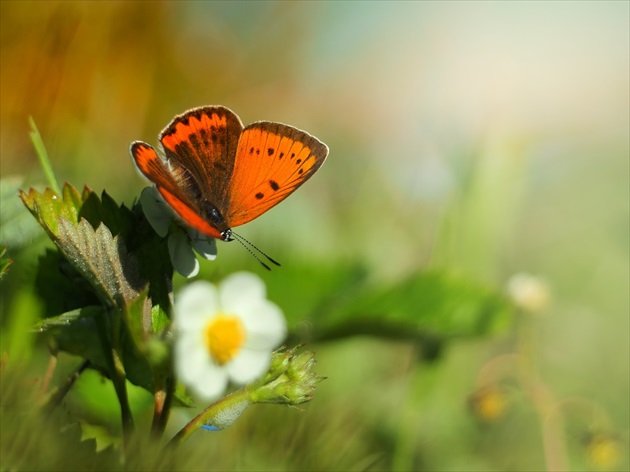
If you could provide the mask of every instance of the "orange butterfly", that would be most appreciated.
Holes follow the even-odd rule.
[[[132,142],[130,151],[139,170],[155,184],[160,194],[186,224],[208,236],[230,242],[234,233],[231,228],[251,221],[283,200],[313,175],[324,162],[328,154],[328,147],[310,134],[288,125],[265,121],[255,122],[244,128],[238,116],[224,106],[205,106],[190,110],[174,118],[158,137],[166,159],[162,160],[152,146],[140,141]]]

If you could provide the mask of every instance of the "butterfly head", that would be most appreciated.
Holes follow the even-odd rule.
[[[222,232],[221,231],[222,240],[228,242],[232,241],[235,239],[232,237],[232,233],[233,234],[231,229],[228,229]]]

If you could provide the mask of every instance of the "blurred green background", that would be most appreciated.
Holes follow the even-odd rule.
[[[38,257],[49,244],[15,194],[15,185],[43,187],[45,182],[29,137],[29,115],[37,122],[59,180],[106,192],[130,206],[146,183],[133,166],[127,147],[136,138],[152,143],[173,116],[198,105],[221,104],[232,108],[246,124],[259,120],[281,121],[309,131],[330,146],[330,158],[315,177],[285,202],[238,231],[284,264],[280,270],[266,274],[239,246],[219,243],[218,261],[203,263],[202,276],[217,280],[238,269],[254,270],[264,278],[296,330],[304,324],[317,328],[318,318],[299,321],[296,311],[313,312],[321,282],[356,269],[374,287],[387,287],[420,272],[448,274],[503,294],[511,275],[533,273],[549,287],[550,300],[536,317],[516,310],[494,331],[451,339],[430,362],[420,360],[418,344],[395,336],[356,335],[313,344],[319,355],[318,372],[328,377],[302,412],[271,407],[254,408],[226,432],[194,435],[179,463],[150,466],[189,470],[541,470],[557,457],[571,470],[628,469],[629,401],[629,252],[630,3],[624,2],[15,2],[0,2],[2,227],[0,237],[14,263],[2,283],[2,365],[24,366],[20,379],[35,390],[46,369],[46,345],[20,336],[42,313],[32,285]],[[484,417],[475,407],[486,373],[514,353],[527,364],[507,363],[510,374],[522,367],[540,380],[563,424],[551,440],[544,432],[548,413],[521,384],[498,392],[507,405],[497,418]],[[67,462],[86,466],[78,452],[69,459],[53,444],[61,438],[37,434],[39,417],[2,426],[3,450],[19,447],[37,452],[40,468]],[[89,393],[88,379],[68,400],[83,419],[108,402]],[[595,433],[610,439],[607,450],[593,447]],[[28,459],[1,466],[10,470],[33,466]],[[3,375],[5,396],[19,382]],[[57,381],[62,381],[66,359],[61,358]],[[101,411],[102,417],[117,419],[117,412]],[[297,297],[283,294],[283,280]],[[173,431],[185,420],[174,414]]]

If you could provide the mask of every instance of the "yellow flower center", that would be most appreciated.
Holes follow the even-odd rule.
[[[499,391],[489,391],[480,400],[478,407],[479,414],[484,420],[491,421],[499,419],[503,414],[506,408],[506,404],[504,396]]]
[[[205,328],[205,340],[208,351],[215,362],[219,365],[224,365],[234,358],[244,343],[246,336],[245,330],[241,321],[238,317],[226,314],[222,312],[208,322]]]

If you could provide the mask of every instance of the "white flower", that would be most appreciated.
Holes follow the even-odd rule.
[[[261,279],[252,273],[238,272],[228,277],[217,287],[209,282],[201,281],[193,282],[181,290],[175,302],[174,318],[175,332],[175,369],[179,380],[202,400],[215,400],[225,391],[229,380],[238,384],[248,384],[266,372],[270,364],[272,350],[282,342],[286,334],[286,325],[283,314],[279,307],[266,299],[266,289]]]
[[[546,281],[538,277],[525,273],[517,273],[510,278],[508,282],[507,289],[509,295],[513,302],[520,308],[530,313],[541,313],[548,307],[551,298],[551,294],[549,286]]]
[[[194,253],[193,248],[207,260],[215,260],[217,253],[216,242],[214,238],[204,235],[193,229],[183,229],[179,219],[164,200],[154,186],[143,188],[140,198],[140,202],[147,219],[158,235],[162,237],[169,235],[168,242],[169,255],[173,266],[177,272],[188,278],[196,276],[199,271],[199,263]],[[179,223],[173,226],[173,222]]]

